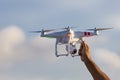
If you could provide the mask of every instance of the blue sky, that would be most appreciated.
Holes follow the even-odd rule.
[[[33,30],[41,30],[42,28],[46,29],[59,28],[69,26],[77,26],[76,30],[98,27],[113,27],[114,29],[108,31],[104,31],[98,36],[97,37],[85,38],[86,41],[89,45],[91,49],[91,55],[93,59],[99,65],[102,70],[110,76],[111,80],[119,80],[120,68],[120,56],[119,52],[120,52],[119,48],[120,32],[120,9],[119,0],[64,0],[11,0],[0,0],[0,46],[1,44],[0,51],[0,79],[3,80],[57,80],[86,80],[91,80],[92,78],[90,74],[87,70],[84,64],[79,58],[79,57],[74,58],[68,57],[64,57],[56,58],[54,54],[54,49],[55,39],[40,38],[39,35],[41,34],[32,34],[28,33],[28,31]]]

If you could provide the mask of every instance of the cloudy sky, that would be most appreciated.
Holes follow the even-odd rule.
[[[120,1],[118,0],[0,0],[0,56],[0,79],[3,80],[92,80],[92,78],[90,74],[87,70],[83,62],[81,61],[79,57],[71,58],[73,57],[64,57],[56,58],[54,54],[54,49],[55,39],[51,39],[43,38],[39,37],[40,34],[32,34],[28,33],[28,31],[33,30],[41,30],[42,28],[46,29],[59,28],[69,26],[77,26],[77,29],[84,29],[98,27],[113,27],[114,29],[108,31],[104,31],[98,36],[97,37],[85,38],[86,42],[89,44],[91,51],[91,56],[98,66],[99,65],[102,70],[107,74],[108,74],[111,79],[112,80],[119,80],[120,78],[119,74],[120,74],[120,48],[119,44],[120,36],[120,4],[119,6]]]

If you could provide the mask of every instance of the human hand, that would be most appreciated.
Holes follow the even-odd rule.
[[[91,58],[90,53],[90,49],[88,45],[87,45],[85,41],[84,40],[81,44],[78,54],[81,56],[81,60],[85,62],[86,61]]]

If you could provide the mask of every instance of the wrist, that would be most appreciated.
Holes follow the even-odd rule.
[[[84,61],[84,63],[88,63],[88,62],[92,61],[91,57],[86,57]]]

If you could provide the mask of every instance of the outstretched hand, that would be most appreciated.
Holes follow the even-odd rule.
[[[83,41],[80,46],[79,52],[77,53],[81,56],[81,60],[85,62],[87,60],[91,58],[90,53],[90,49],[88,45],[87,45],[85,41]]]
[[[81,59],[85,64],[87,68],[91,74],[94,79],[95,80],[110,80],[110,78],[99,68],[91,58],[90,53],[90,49],[88,45],[87,46],[86,42],[83,41],[81,44],[78,54],[81,56]]]

